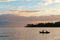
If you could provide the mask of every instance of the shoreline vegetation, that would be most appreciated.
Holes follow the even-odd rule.
[[[54,23],[44,23],[32,24],[28,24],[24,27],[60,27],[60,22],[56,22]]]

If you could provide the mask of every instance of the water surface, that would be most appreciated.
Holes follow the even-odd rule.
[[[0,40],[60,40],[60,28],[24,28],[16,27],[14,28],[10,27],[6,28],[2,27],[4,28],[0,28]],[[51,33],[49,34],[41,34],[38,32],[43,30],[47,30]]]

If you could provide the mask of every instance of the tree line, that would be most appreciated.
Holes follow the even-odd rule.
[[[28,24],[24,27],[60,27],[60,22],[56,22],[54,23],[44,23],[32,24]]]

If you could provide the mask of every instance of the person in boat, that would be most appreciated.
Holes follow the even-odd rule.
[[[40,32],[40,33],[45,34],[51,33],[47,31],[43,32],[45,31],[43,30],[41,31]]]

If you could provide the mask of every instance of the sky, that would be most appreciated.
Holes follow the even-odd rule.
[[[0,0],[0,26],[22,26],[29,23],[34,21],[34,24],[36,21],[36,24],[38,20],[38,22],[41,21],[46,21],[44,22],[49,21],[60,21],[60,17],[59,19],[60,15],[59,17],[60,13],[60,0]],[[4,14],[4,15],[3,16],[3,14]],[[5,16],[5,14],[6,14],[6,15]],[[11,14],[13,15],[10,15]]]
[[[20,16],[27,16],[28,15],[28,16],[41,16],[41,15],[45,15],[46,16],[46,15],[60,15],[60,0],[0,0],[0,14],[9,14],[10,12],[12,12],[12,14],[14,13],[12,11],[15,10],[24,12],[24,13],[19,12],[18,16],[20,14]],[[6,12],[6,11],[9,11],[9,12]],[[30,11],[30,12],[27,12],[27,11]],[[31,11],[34,11],[34,12],[31,12]],[[11,9],[12,11],[10,11]],[[35,11],[37,11],[36,13]],[[26,14],[28,14],[26,15]],[[25,11],[25,12],[24,11]]]

